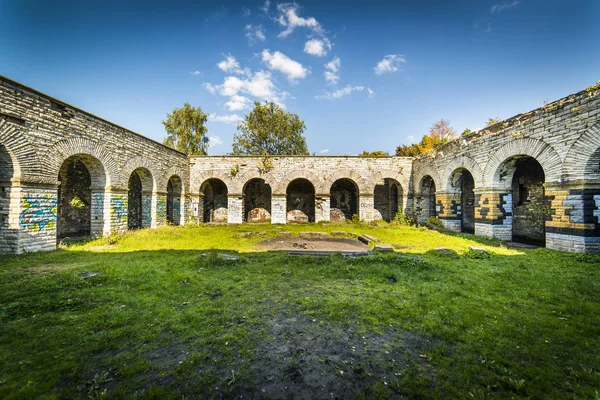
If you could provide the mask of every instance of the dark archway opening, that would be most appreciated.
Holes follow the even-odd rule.
[[[255,178],[247,182],[243,189],[244,201],[244,220],[247,222],[266,222],[271,220],[271,201],[272,193],[270,185],[266,183],[263,179]]]
[[[302,223],[315,222],[315,189],[312,183],[306,179],[302,178],[298,178],[289,183],[286,191],[287,207],[287,221],[290,222]]]
[[[142,220],[143,216],[142,209],[142,184],[141,179],[138,173],[135,170],[130,176],[128,183],[128,229],[138,229],[142,227]]]
[[[62,239],[69,237],[73,238],[88,237],[91,233],[91,214],[92,192],[91,187],[92,181],[90,172],[84,161],[84,156],[75,155],[70,157],[64,161],[59,171],[57,222],[57,238]]]
[[[167,186],[167,201],[166,205],[167,217],[167,222],[174,225],[180,225],[181,221],[181,204],[182,182],[179,176],[173,175],[169,180]]]
[[[14,175],[14,168],[12,158],[4,146],[0,144],[0,231],[8,230],[9,224],[9,216],[10,198],[11,186],[12,188],[11,180]]]
[[[437,216],[436,205],[436,186],[434,181],[432,177],[426,174],[421,180],[419,185],[418,204],[417,210],[419,217],[419,223],[425,223],[428,218]]]
[[[514,173],[512,181],[512,212],[513,216],[512,227],[512,233],[513,241],[540,246],[545,246],[545,222],[551,219],[551,205],[550,200],[545,195],[544,187],[545,175],[542,167],[538,161],[531,157],[517,158],[514,162]]]
[[[201,185],[201,192],[204,196],[200,199],[203,205],[203,222],[227,222],[228,218],[228,190],[226,184],[222,181],[215,178],[210,178]]]
[[[355,214],[358,219],[359,210],[358,203],[359,195],[357,185],[351,180],[346,178],[342,178],[333,183],[330,190],[330,220],[333,222],[339,222],[352,219]]]
[[[467,169],[461,168],[454,171],[452,174],[450,183],[453,189],[459,193],[459,203],[456,212],[460,219],[461,223],[460,230],[466,233],[474,233],[475,229],[475,210],[474,179],[471,173]]]
[[[377,217],[389,222],[395,219],[396,215],[399,213],[404,213],[403,204],[403,191],[402,187],[395,179],[385,178],[382,184],[376,185],[374,189],[374,203],[375,209],[378,214]]]

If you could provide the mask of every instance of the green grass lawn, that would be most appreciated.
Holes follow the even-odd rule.
[[[133,232],[123,236],[70,245],[53,252],[0,257],[0,398],[200,398],[291,398],[471,398],[600,399],[600,257],[545,250],[509,249],[497,241],[395,225],[319,224],[276,226],[267,225],[171,227]],[[335,231],[366,233],[401,247],[398,253],[346,259],[341,256],[315,257],[258,252],[261,237],[234,238],[235,233],[265,230],[267,239],[283,231]],[[491,255],[485,258],[469,250],[470,246],[485,247]],[[456,254],[445,255],[432,251],[439,246],[455,250]],[[238,261],[224,259],[219,253],[239,254]],[[99,276],[84,279],[79,274],[98,270]]]

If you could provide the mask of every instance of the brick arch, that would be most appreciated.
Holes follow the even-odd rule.
[[[344,170],[340,171],[336,171],[327,176],[323,181],[323,189],[327,190],[323,193],[328,193],[335,182],[340,179],[347,179],[353,181],[356,185],[358,189],[358,196],[362,195],[369,194],[368,186],[363,178],[355,172],[351,170],[349,171]]]
[[[405,193],[408,191],[409,182],[409,178],[402,174],[401,172],[392,170],[381,170],[374,173],[369,179],[366,184],[368,190],[372,193],[374,190],[376,185],[384,181],[384,179],[393,179],[399,183]]]
[[[452,184],[452,178],[455,172],[460,169],[467,170],[472,175],[476,188],[483,186],[483,172],[480,166],[472,158],[465,156],[459,156],[459,157],[452,159],[444,169],[441,176],[441,182],[444,186],[439,188],[449,191],[455,190]]]
[[[172,166],[163,174],[160,175],[160,179],[157,179],[159,183],[158,184],[158,190],[166,190],[168,183],[172,176],[177,176],[182,182],[182,194],[186,194],[186,175],[185,171],[178,167]]]
[[[501,167],[505,162],[513,157],[522,155],[531,157],[537,160],[543,168],[545,176],[545,182],[561,182],[562,161],[557,152],[549,145],[543,141],[531,138],[513,140],[500,147],[492,156],[488,162],[483,173],[484,185],[488,187],[499,188],[504,188],[512,184],[502,179],[501,171]]]
[[[43,164],[43,172],[47,177],[52,178],[56,181],[61,167],[64,161],[68,158],[75,155],[86,155],[91,156],[96,159],[103,168],[103,177],[98,176],[98,172],[89,171],[93,181],[92,185],[108,187],[118,182],[120,174],[116,163],[107,150],[100,144],[85,138],[78,137],[57,141],[48,151],[46,160]]]
[[[441,180],[439,175],[436,169],[430,165],[426,165],[418,170],[413,176],[413,191],[418,194],[420,191],[420,184],[424,177],[429,176],[431,177],[437,190],[440,190],[443,186],[440,185],[442,181]]]
[[[239,174],[232,182],[232,193],[243,193],[243,189],[250,180],[255,179],[263,179],[266,184],[270,185],[272,190],[276,186],[276,182],[270,174],[266,174],[262,175],[256,171],[252,170]]]
[[[228,193],[232,193],[231,190],[233,184],[229,176],[228,172],[221,171],[217,170],[218,171],[207,171],[202,173],[196,174],[191,179],[190,186],[189,190],[191,194],[202,194],[201,190],[201,186],[208,180],[213,178],[223,181],[227,188]]]
[[[37,159],[37,154],[32,149],[25,134],[19,134],[18,130],[15,125],[11,124],[4,120],[0,120],[0,145],[4,146],[12,162],[12,178],[17,179],[21,178],[21,164],[29,162],[34,162],[37,167],[40,165]],[[20,142],[24,141],[28,144],[25,146],[17,144],[17,138]]]
[[[564,177],[569,180],[585,180],[597,173],[600,163],[600,120],[580,136],[578,140],[571,146],[563,163],[563,167],[562,172]]]
[[[312,184],[315,189],[315,193],[318,194],[323,193],[319,191],[322,183],[320,178],[312,172],[304,170],[293,170],[285,174],[285,177],[272,187],[272,193],[275,194],[286,195],[288,186],[293,180],[301,178],[308,180]]]
[[[146,181],[152,185],[151,191],[166,191],[166,182],[164,187],[158,187],[157,184],[158,177],[164,176],[158,172],[155,167],[156,163],[142,156],[137,156],[129,159],[122,169],[121,183],[124,187],[128,187],[129,178],[134,171],[139,168],[146,169],[150,174],[150,179],[142,179],[142,183],[144,186],[143,190],[148,191],[145,182]]]

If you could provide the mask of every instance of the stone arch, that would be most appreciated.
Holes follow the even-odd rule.
[[[286,218],[287,222],[293,222],[302,223],[315,222],[316,214],[315,215],[316,188],[313,182],[304,177],[299,177],[291,180],[286,187]]]
[[[330,220],[333,222],[340,222],[353,219],[355,215],[359,216],[359,204],[360,190],[358,185],[354,180],[347,178],[340,178],[333,182],[330,187]]]
[[[176,225],[181,225],[182,207],[183,181],[179,175],[174,174],[170,176],[167,182],[166,214],[167,222]]]
[[[244,189],[248,183],[250,181],[254,179],[261,179],[273,189],[276,185],[272,175],[268,174],[261,174],[255,170],[251,170],[239,174],[232,180],[230,189],[231,193],[242,194]]]
[[[142,156],[138,156],[130,159],[127,162],[122,168],[121,183],[124,187],[128,187],[129,180],[133,172],[141,168],[148,171],[150,180],[145,182],[143,190],[148,191],[147,185],[151,184],[151,191],[161,190],[166,190],[166,182],[169,178],[165,179],[165,186],[157,186],[157,177],[162,176],[155,168],[156,163]]]
[[[597,176],[600,169],[600,122],[598,122],[580,136],[578,140],[571,146],[563,163],[563,168],[562,172],[564,177],[568,180],[590,180],[590,177]],[[598,176],[597,180],[600,180]]]
[[[302,170],[292,170],[285,175],[279,182],[272,187],[272,194],[285,195],[287,194],[287,188],[290,183],[295,180],[301,178],[308,180],[313,186],[317,194],[324,193],[328,193],[328,190],[323,191],[321,179],[316,175],[310,171]]]
[[[386,173],[378,180],[373,189],[374,201],[375,220],[383,220],[387,222],[392,221],[399,212],[405,208],[404,200],[406,197],[405,189],[407,185],[403,185],[397,178],[391,177]]]
[[[19,206],[20,202],[13,190],[13,180],[19,179],[20,175],[19,163],[14,154],[0,141],[0,242],[5,235],[8,235],[8,229],[19,229],[15,219],[10,218],[11,212],[15,213],[19,212]]]
[[[337,181],[341,179],[347,179],[353,182],[357,186],[359,196],[369,193],[367,184],[363,178],[359,174],[354,171],[342,170],[338,170],[340,171],[335,171],[329,175],[323,180],[322,185],[327,187],[321,187],[321,189],[326,189],[326,192],[328,192],[333,184]]]
[[[446,166],[442,172],[441,180],[440,183],[444,184],[445,191],[453,191],[455,188],[452,183],[452,178],[456,171],[461,169],[466,170],[470,173],[473,178],[475,186],[478,188],[483,186],[483,172],[480,166],[472,158],[465,156],[461,156],[451,160]]]
[[[228,172],[217,170],[211,170],[200,173],[194,174],[190,177],[190,185],[189,192],[194,195],[198,194],[203,195],[201,187],[208,180],[212,178],[218,179],[223,182],[226,186],[229,192],[233,185],[233,184]]]
[[[373,192],[376,186],[384,181],[384,179],[392,179],[399,183],[402,186],[403,190],[407,190],[409,185],[409,178],[400,172],[392,170],[379,170],[374,173],[368,180],[366,184],[367,188],[369,192]]]
[[[159,182],[158,186],[159,190],[164,190],[167,186],[170,179],[174,176],[176,176],[180,178],[182,182],[181,190],[184,195],[187,191],[187,184],[186,179],[187,175],[184,169],[174,166],[172,166],[167,169],[165,173],[160,175],[160,179],[157,179]]]
[[[458,166],[445,178],[446,188],[445,196],[447,205],[450,209],[446,216],[446,227],[452,229],[460,230],[461,232],[474,233],[475,227],[475,195],[474,191],[477,186],[475,179],[470,170],[462,166]],[[452,217],[456,215],[456,219],[461,223],[458,226]]]
[[[20,158],[29,158],[40,165],[37,160],[37,153],[33,152],[33,154],[24,154],[26,150],[29,153],[32,149],[25,135],[19,134],[15,126],[3,120],[0,120],[0,144],[9,159],[11,164],[10,179],[19,179],[21,176],[21,162]],[[21,140],[25,139],[27,146],[16,146],[15,139],[17,138]],[[0,180],[4,179],[0,173]]]
[[[64,161],[70,157],[79,154],[88,155],[98,160],[104,169],[104,182],[98,181],[98,177],[92,176],[92,179],[97,182],[93,185],[100,185],[103,187],[108,187],[115,183],[120,175],[119,170],[115,161],[106,149],[102,145],[85,138],[77,137],[59,141],[52,146],[48,151],[46,160],[43,164],[42,170],[46,176],[56,178]]]
[[[243,220],[247,222],[265,222],[271,220],[272,204],[272,187],[264,178],[258,177],[254,177],[244,181],[245,182],[241,190],[243,197]]]
[[[505,165],[505,161],[514,157],[521,156],[528,156],[538,161],[544,170],[546,181],[550,183],[560,182],[561,178],[562,164],[561,158],[553,148],[543,141],[531,138],[513,140],[500,147],[493,155],[488,162],[483,172],[484,184],[486,187],[499,188],[506,188],[511,186],[512,178],[512,174],[506,174],[501,166]]]
[[[229,189],[226,182],[218,178],[210,177],[201,183],[199,188],[200,198],[199,208],[200,206],[199,216],[202,222],[226,222],[228,219],[228,199]]]
[[[428,218],[433,217],[437,217],[437,203],[436,194],[437,186],[433,176],[426,174],[428,175],[422,175],[416,186],[417,188],[415,199],[416,204],[415,209],[415,214],[419,223],[425,223]]]
[[[155,175],[147,168],[143,166],[135,167],[129,175],[127,182],[128,194],[128,228],[131,229],[153,227],[156,221],[156,215],[154,201],[154,193],[157,189],[155,182]]]
[[[433,181],[436,188],[444,187],[440,185],[442,181],[440,177],[436,168],[429,165],[425,165],[416,170],[413,176],[413,185],[414,191],[417,195],[420,190],[420,185],[422,181],[425,176],[429,176]]]

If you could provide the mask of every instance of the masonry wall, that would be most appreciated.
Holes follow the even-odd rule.
[[[166,222],[166,203],[167,183],[170,177],[176,175],[185,183],[189,182],[187,174],[187,156],[156,142],[6,78],[0,76],[0,168],[2,172],[0,200],[0,252],[17,252],[52,249],[56,247],[57,225],[61,210],[72,216],[69,230],[80,230],[73,221],[78,220],[91,226],[90,235],[95,236],[124,231],[127,227],[127,197],[129,176],[137,168],[142,167],[151,174],[151,187],[147,195],[151,206],[145,212],[151,226],[158,226]],[[84,161],[93,180],[83,200],[89,211],[85,213],[92,222],[86,222],[75,216],[80,210],[62,208],[64,202],[73,198],[58,199],[59,172],[63,163],[70,157]],[[5,159],[9,156],[12,172],[4,173],[8,164]],[[184,184],[184,195],[188,187]],[[62,222],[68,222],[68,215]]]
[[[439,148],[436,152],[418,157],[414,160],[411,187],[415,188],[414,199],[424,197],[418,188],[424,178],[429,176],[435,181],[438,217],[446,227],[460,231],[460,215],[455,211],[461,200],[461,192],[452,183],[452,176],[458,171],[467,169],[474,176],[475,210],[475,234],[509,240],[522,236],[539,239],[549,248],[571,251],[600,252],[600,231],[598,221],[598,205],[595,199],[600,193],[600,86],[597,85],[532,111],[515,116],[488,128],[468,135]],[[515,198],[513,179],[518,163],[530,159],[538,161],[543,170],[543,184],[531,188],[532,201],[521,204]],[[532,179],[526,173],[518,178],[526,183]]]

